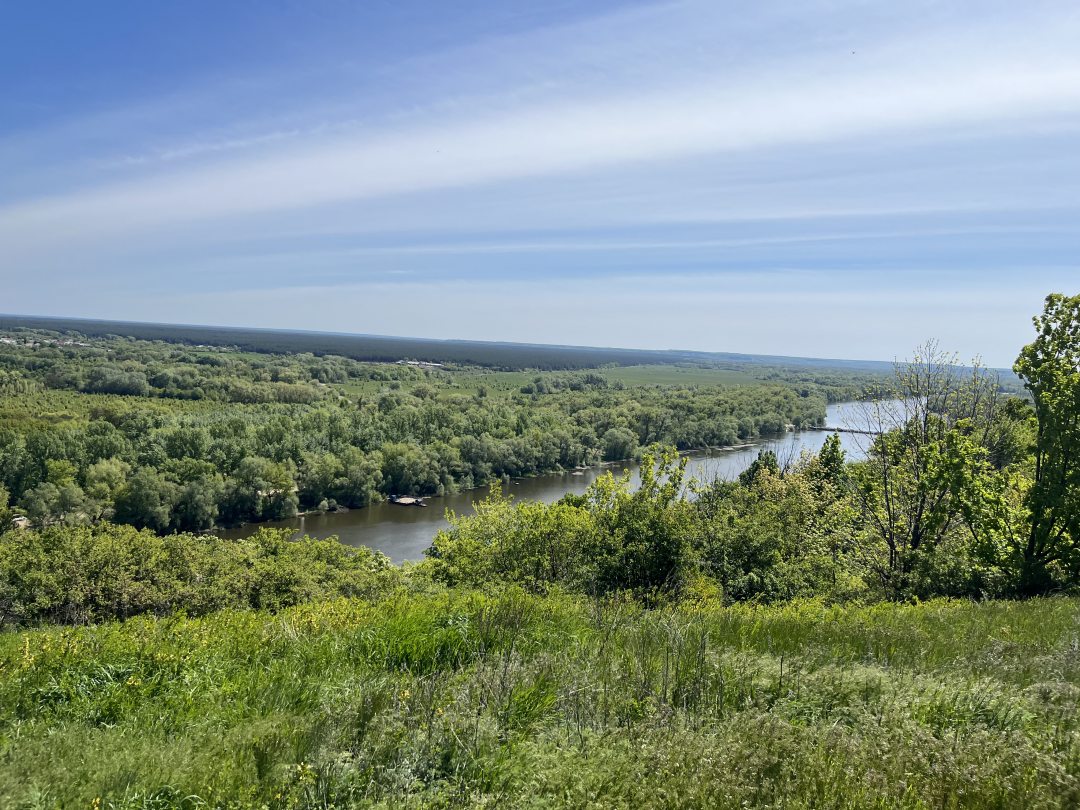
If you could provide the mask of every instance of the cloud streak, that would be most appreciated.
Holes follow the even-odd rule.
[[[929,326],[925,312],[944,313],[971,327],[960,288],[941,296],[919,267],[971,274],[981,264],[991,284],[1008,284],[1009,300],[986,293],[987,309],[1012,323],[1014,302],[1036,302],[1073,262],[1080,232],[1080,159],[1074,149],[1080,118],[1080,10],[1065,1],[970,4],[921,0],[901,5],[855,2],[733,4],[687,0],[622,8],[608,14],[503,33],[372,63],[340,53],[276,63],[222,81],[220,90],[178,81],[175,95],[56,120],[51,130],[14,132],[0,144],[0,166],[17,179],[0,204],[0,277],[16,308],[40,312],[61,284],[99,315],[220,321],[246,301],[284,318],[286,299],[301,303],[302,326],[319,326],[335,289],[350,303],[383,298],[375,331],[466,337],[563,340],[561,321],[573,320],[575,342],[609,342],[625,328],[619,316],[597,317],[598,300],[680,331],[681,311],[769,306],[768,286],[751,294],[745,279],[808,279],[803,299],[840,320],[843,306],[859,311],[847,323],[870,327],[866,310],[906,343],[911,329],[879,302],[892,299],[911,325]],[[752,341],[800,340],[814,314],[790,297],[774,304],[782,319],[736,319]],[[580,277],[571,303],[541,289],[517,301],[529,276],[550,280]],[[416,289],[406,304],[377,278],[435,278],[449,289]],[[780,345],[728,345],[735,331],[718,333],[702,348],[789,351]],[[927,286],[904,298],[891,277],[907,275]],[[670,295],[645,286],[647,277],[695,278],[672,284]],[[850,296],[851,273],[866,273],[861,296]],[[533,305],[558,309],[558,317],[530,315]],[[185,295],[194,283],[206,284],[205,295]],[[472,285],[504,286],[477,296]],[[529,334],[506,333],[516,322]]]
[[[880,64],[831,59],[784,65],[784,69],[733,85],[721,76],[709,76],[692,87],[666,87],[640,96],[632,94],[532,106],[509,113],[461,121],[439,120],[406,130],[358,135],[276,150],[196,168],[0,208],[0,230],[15,243],[62,233],[99,235],[187,222],[288,210],[409,193],[474,186],[634,164],[967,125],[1080,111],[1080,48],[1067,52],[1037,47],[1009,54],[928,52],[928,46],[911,48],[909,58],[899,61],[884,47]],[[1030,30],[1031,45],[1060,39],[1060,24],[1053,30]]]

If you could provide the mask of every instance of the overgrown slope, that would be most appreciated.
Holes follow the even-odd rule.
[[[499,594],[414,592],[376,601],[344,600],[295,607],[278,614],[224,611],[199,619],[171,618],[0,635],[0,807],[447,807],[1070,807],[1079,802],[1080,601],[1062,598],[1015,603],[942,602],[841,608],[801,602],[773,608],[688,603],[677,609],[647,611],[632,602],[532,596],[513,590]]]

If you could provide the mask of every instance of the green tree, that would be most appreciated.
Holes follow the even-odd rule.
[[[176,497],[176,486],[152,469],[144,467],[135,472],[117,495],[115,507],[117,520],[141,528],[148,528],[158,531],[162,531],[169,526],[171,509]]]
[[[661,592],[678,593],[687,582],[694,566],[690,541],[691,505],[682,498],[687,459],[678,455],[674,448],[658,448],[644,452],[640,468],[641,483],[637,490],[631,492],[628,474],[617,480],[609,473],[597,479],[586,495],[599,534],[595,581],[589,589],[599,593],[631,589],[647,597]]]
[[[86,493],[93,499],[104,502],[111,502],[126,481],[131,469],[130,465],[118,458],[107,458],[94,463],[87,468],[84,477]]]
[[[60,488],[74,483],[76,475],[78,471],[77,467],[69,461],[65,460],[48,459],[45,463],[46,471],[46,481]]]
[[[746,487],[751,487],[755,484],[759,477],[765,474],[779,475],[781,471],[776,454],[771,450],[760,450],[754,461],[744,470],[739,475],[739,482]]]
[[[425,447],[401,443],[385,444],[382,449],[383,461],[382,472],[384,489],[388,494],[429,495],[438,494],[441,486],[440,470],[437,461]]]
[[[341,461],[333,453],[308,453],[303,456],[297,481],[299,502],[306,507],[314,507],[333,496],[334,485],[341,468]]]
[[[582,500],[575,504],[564,501],[549,505],[536,502],[513,503],[509,496],[503,495],[500,485],[496,482],[486,498],[474,504],[475,513],[467,516],[449,515],[450,528],[438,533],[427,553],[429,560],[423,565],[436,579],[449,585],[475,585],[515,582],[531,590],[543,592],[556,584],[571,590],[588,590],[595,577],[595,525]]]
[[[85,470],[84,478],[86,497],[86,509],[94,520],[110,518],[114,515],[114,502],[117,494],[124,485],[131,470],[130,465],[118,458],[100,459]]]
[[[605,432],[601,441],[604,460],[615,461],[632,458],[637,446],[637,437],[632,431],[623,427],[613,427]]]
[[[46,526],[52,523],[57,511],[57,506],[59,498],[59,490],[53,483],[43,482],[24,494],[19,503],[19,508],[31,521],[35,526]]]
[[[175,505],[172,512],[172,527],[182,531],[205,531],[213,528],[219,514],[218,503],[222,497],[224,488],[220,478],[208,476],[187,482],[178,489]]]
[[[82,489],[76,483],[69,483],[59,487],[57,507],[59,520],[66,525],[79,525],[91,522],[89,511],[91,507]]]
[[[851,598],[865,589],[850,558],[853,545],[853,516],[848,500],[835,497],[818,475],[816,459],[810,458],[783,475],[764,465],[748,483],[717,480],[699,490],[694,505],[693,537],[702,574],[720,586],[726,600],[778,601],[800,597]]]
[[[843,480],[845,473],[846,454],[842,447],[839,433],[834,433],[827,437],[817,456],[817,464],[813,474],[835,485],[839,485]]]
[[[1053,567],[1059,565],[1075,568],[1080,542],[1080,295],[1070,297],[1052,293],[1046,299],[1043,313],[1033,319],[1037,335],[1035,340],[1023,348],[1014,367],[1032,396],[1037,424],[1033,480],[1027,496],[1027,505],[1030,512],[1030,530],[1021,551],[1021,589],[1028,594],[1045,592],[1053,586]]]
[[[955,356],[944,354],[933,341],[918,349],[913,361],[897,365],[890,391],[900,399],[866,402],[858,426],[872,436],[865,461],[856,468],[855,490],[867,534],[864,559],[890,598],[901,598],[920,590],[914,578],[924,561],[964,527],[965,501],[957,488],[973,488],[967,478],[980,472],[998,410],[998,381],[975,362],[965,369]]]
[[[10,496],[8,490],[0,483],[0,533],[7,530],[13,515],[9,507]]]
[[[298,502],[294,480],[290,464],[280,463],[261,457],[250,457],[242,460],[234,474],[237,490],[244,493],[249,500],[249,512],[246,518],[260,520],[274,520],[295,516]]]
[[[342,453],[337,474],[329,494],[339,503],[349,507],[366,507],[376,497],[382,482],[382,472],[380,468],[382,457],[378,451],[366,454],[353,447],[346,447]]]

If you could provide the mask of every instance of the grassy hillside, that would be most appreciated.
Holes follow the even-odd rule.
[[[345,600],[300,606],[276,614],[224,611],[200,619],[170,618],[0,634],[0,806],[6,807],[634,807],[1071,807],[1080,801],[1080,601],[1062,598],[1016,603],[934,603],[843,608],[801,602],[772,608],[689,602],[678,608],[647,611],[629,601],[594,602],[568,597],[428,591],[371,601]]]

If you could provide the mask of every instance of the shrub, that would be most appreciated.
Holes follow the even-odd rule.
[[[347,547],[334,538],[289,540],[287,530],[262,530],[249,539],[229,540],[207,535],[175,534],[164,536],[126,526],[103,524],[96,527],[57,527],[40,530],[11,531],[0,536],[0,628],[46,622],[77,624],[129,617],[144,613],[163,615],[179,610],[195,616],[226,607],[277,609],[307,601],[338,596],[370,595],[391,588],[401,576],[386,557],[368,549]]]

